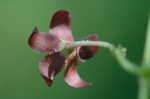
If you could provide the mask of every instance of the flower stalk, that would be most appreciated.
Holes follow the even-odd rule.
[[[133,63],[126,58],[126,49],[124,48],[119,46],[117,47],[110,43],[102,41],[92,41],[86,40],[73,42],[69,42],[63,41],[63,45],[64,45],[63,47],[67,49],[72,48],[83,46],[97,46],[106,48],[111,52],[113,56],[118,62],[122,68],[126,71],[135,75],[139,78],[139,88],[138,99],[150,99],[150,16],[149,19],[149,23],[147,33],[147,37],[145,47],[143,59],[143,63],[139,66],[139,65]]]
[[[117,60],[124,70],[133,74],[138,75],[140,74],[138,66],[135,66],[137,65],[133,63],[128,60],[125,55],[126,55],[126,49],[122,47],[118,46],[120,47],[116,47],[112,44],[107,42],[101,41],[86,41],[82,40],[84,41],[69,42],[66,42],[65,47],[66,48],[70,49],[71,48],[81,46],[97,46],[107,48],[112,54],[115,59],[117,59]]]
[[[143,68],[141,68],[136,64],[133,63],[126,58],[126,49],[122,47],[115,47],[114,45],[107,42],[101,41],[77,41],[75,42],[64,42],[66,43],[64,47],[68,49],[71,48],[82,46],[98,46],[103,47],[109,49],[110,53],[111,52],[113,56],[118,62],[123,69],[128,72],[135,75],[140,79],[139,82],[139,90],[138,99],[150,99],[150,80],[149,69],[147,68],[143,70]],[[150,56],[146,55],[147,58]],[[150,32],[149,33],[150,35]],[[148,54],[148,51],[147,52]]]

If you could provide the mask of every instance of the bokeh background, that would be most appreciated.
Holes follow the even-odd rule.
[[[63,72],[58,75],[55,80],[54,86],[50,88],[45,84],[38,71],[38,61],[45,55],[37,53],[30,49],[27,43],[28,37],[30,36],[31,32],[35,26],[39,27],[41,31],[47,31],[50,29],[48,27],[50,19],[55,11],[62,9],[70,11],[72,18],[72,24],[73,34],[77,41],[88,35],[95,33],[101,38],[99,39],[111,42],[115,44],[119,44],[120,43],[128,48],[128,58],[133,61],[140,64],[142,59],[142,55],[146,33],[146,28],[147,24],[148,14],[150,10],[150,0],[0,0],[0,98],[3,99],[68,99],[66,98],[75,99],[137,99],[138,83],[137,79],[133,76],[123,71],[116,61],[111,56],[109,52],[105,49],[101,48],[97,55],[86,63],[82,63],[78,65],[79,72],[82,78],[85,80],[93,83],[93,85],[87,88],[77,89],[72,88],[67,85],[63,80]]]

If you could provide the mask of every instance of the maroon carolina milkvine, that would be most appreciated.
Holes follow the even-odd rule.
[[[78,61],[84,62],[89,59],[96,54],[97,51],[99,47],[97,46],[83,46],[67,49],[65,49],[62,51],[58,50],[62,48],[61,44],[62,40],[70,42],[75,42],[75,41],[72,35],[71,27],[70,16],[69,12],[62,10],[60,10],[55,13],[50,23],[50,31],[46,33],[44,32],[40,32],[36,26],[29,38],[28,43],[31,48],[42,53],[46,53],[47,54],[39,63],[39,70],[41,75],[47,84],[48,86],[52,86],[54,77],[63,69],[65,70],[64,79],[66,83],[72,87],[76,88],[80,88],[85,87],[90,85],[90,83],[88,83],[82,80],[78,74],[77,71],[77,65]],[[98,41],[98,39],[96,35],[91,35],[82,40]],[[67,54],[63,51],[66,50],[67,52]]]

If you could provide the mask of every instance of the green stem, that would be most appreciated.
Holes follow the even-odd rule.
[[[98,46],[107,48],[112,49],[113,47],[113,45],[107,42],[101,41],[90,41],[86,40],[86,42],[84,39],[83,41],[79,41],[73,42],[69,43],[71,42],[68,42],[68,46],[67,44],[65,48],[69,48],[72,47],[70,48],[74,47],[87,46]]]
[[[146,40],[144,52],[143,60],[143,64],[146,64],[144,65],[150,67],[149,63],[150,65],[150,16],[149,18],[148,24],[147,33]]]
[[[114,56],[120,65],[121,67],[122,65],[122,68],[126,71],[139,76],[140,74],[140,72],[138,71],[140,71],[137,65],[128,60],[124,55],[123,56],[120,50],[121,49],[115,49],[117,50],[112,51],[113,56]]]
[[[139,82],[139,90],[138,99],[150,99],[150,69],[147,68],[148,67],[150,67],[150,19],[149,22],[148,31],[145,49],[143,64],[144,64],[142,68],[140,68],[135,64],[129,61],[125,56],[126,53],[123,50],[123,48],[117,47],[114,46],[114,45],[107,42],[99,41],[83,41],[69,42],[65,42],[64,45],[65,45],[64,48],[71,48],[83,46],[98,46],[108,48],[109,50],[116,59],[120,65],[124,70],[133,74],[138,75],[139,79],[140,79]],[[142,71],[143,69],[144,66],[144,72]],[[146,77],[145,75],[146,73]],[[148,77],[147,75],[148,73]],[[146,66],[146,69],[145,68]]]
[[[149,69],[150,71],[150,18],[149,16],[148,26],[146,39],[144,53],[143,59],[143,63],[142,68],[144,68],[148,70],[148,76],[150,73]],[[150,76],[149,76],[145,78],[141,77],[139,80],[139,94],[138,99],[150,99]]]
[[[148,80],[142,77],[139,79],[139,90],[138,99],[150,99],[150,84]]]
[[[66,44],[66,47],[64,48],[69,48],[83,46],[98,46],[108,48],[110,51],[120,64],[125,71],[126,69],[126,71],[131,73],[134,74],[138,75],[139,73],[139,69],[136,65],[132,63],[128,60],[127,59],[122,51],[123,47],[122,49],[120,48],[115,47],[114,45],[107,42],[101,41],[77,41],[75,42],[74,42]]]

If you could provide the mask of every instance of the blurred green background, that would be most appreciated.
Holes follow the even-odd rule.
[[[138,86],[137,79],[133,76],[123,71],[116,61],[111,56],[106,49],[101,49],[95,57],[89,61],[78,65],[79,73],[83,79],[93,83],[93,85],[87,88],[77,89],[72,88],[67,85],[63,80],[63,72],[58,75],[55,80],[54,86],[52,88],[48,88],[38,72],[38,61],[45,55],[34,52],[31,48],[28,47],[27,41],[30,34],[34,27],[37,26],[39,27],[41,31],[48,31],[48,26],[50,19],[55,11],[62,9],[70,11],[72,16],[72,24],[73,34],[77,41],[78,40],[90,34],[95,33],[100,36],[101,40],[103,40],[118,44],[120,43],[128,48],[128,57],[133,61],[137,63],[141,63],[142,55],[144,44],[145,39],[148,14],[150,10],[150,0],[0,0],[0,98],[3,99],[68,99],[66,98],[75,99],[136,99],[137,97]]]

